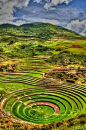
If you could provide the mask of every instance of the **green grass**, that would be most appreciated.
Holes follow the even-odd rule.
[[[25,121],[38,124],[45,124],[54,122],[58,122],[64,120],[68,120],[68,119],[76,117],[80,115],[80,114],[84,114],[86,110],[85,101],[85,93],[81,86],[78,87],[78,85],[69,85],[65,84],[61,86],[60,85],[60,89],[54,89],[56,88],[50,89],[46,89],[40,88],[36,86],[25,85],[25,87],[26,89],[13,92],[6,96],[7,100],[4,105],[4,109],[8,112],[9,111],[11,115],[15,116]],[[57,115],[52,112],[54,111],[52,107],[43,105],[44,106],[41,106],[37,105],[37,102],[49,102],[54,104],[60,107],[60,113]],[[16,86],[21,86],[21,84],[16,84]],[[9,85],[10,87],[10,82]],[[11,83],[14,84],[16,83]],[[32,106],[31,108],[29,107]],[[22,85],[24,85],[23,83]],[[23,87],[24,89],[24,86]],[[19,99],[20,98],[22,99]]]
[[[39,45],[33,45],[30,47],[37,47]]]
[[[0,78],[0,83],[2,83],[6,82],[4,83],[8,82],[12,83],[10,82],[16,82],[21,83],[19,82],[23,83],[26,83],[31,85],[32,84],[36,85],[39,79],[42,78],[42,75],[37,73],[36,74],[34,73],[25,73],[27,74],[19,75],[20,76],[14,75],[8,75],[10,74],[6,75],[1,75]],[[12,86],[12,88],[13,88],[13,87]]]
[[[4,97],[6,94],[12,91],[14,91],[20,89],[20,88],[23,89],[30,87],[31,87],[33,86],[21,83],[2,83],[1,85],[0,83],[0,88],[4,91],[5,91],[5,95],[4,96],[4,92],[3,93]]]
[[[84,53],[86,56],[86,50],[83,48],[68,48],[67,50],[73,53],[74,54],[79,54]]]
[[[38,52],[35,52],[36,55],[41,55],[43,53],[36,51]]]
[[[0,43],[0,45],[7,45],[9,43]]]
[[[38,78],[42,78],[44,76],[42,74],[36,73],[28,73],[28,75],[33,76]]]

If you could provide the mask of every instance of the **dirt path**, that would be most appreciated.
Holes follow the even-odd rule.
[[[44,105],[49,106],[53,108],[55,112],[55,114],[59,114],[60,112],[60,110],[58,106],[52,103],[48,102],[39,102],[36,104],[40,105]]]

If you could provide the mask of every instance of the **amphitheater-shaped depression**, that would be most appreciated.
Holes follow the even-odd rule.
[[[40,124],[46,124],[54,122],[57,122],[68,119],[73,118],[85,113],[86,111],[86,105],[85,100],[86,102],[85,90],[85,86],[81,86],[76,84],[71,85],[69,84],[63,84],[65,85],[55,86],[54,86],[50,88],[46,87],[46,88],[34,86],[29,86],[29,84],[27,89],[20,89],[9,93],[9,94],[5,96],[1,103],[2,109],[4,109],[5,113],[12,117],[16,117],[16,119],[19,119],[25,121],[29,123]]]

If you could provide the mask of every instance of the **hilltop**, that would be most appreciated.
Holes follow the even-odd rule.
[[[32,23],[28,24],[24,24],[20,26],[18,26],[10,24],[4,24],[0,25],[0,42],[8,42],[8,43],[12,41],[14,42],[18,42],[24,40],[22,41],[32,40],[34,41],[35,40],[39,42],[42,42],[53,39],[67,39],[65,40],[70,39],[70,40],[73,39],[84,39],[82,38],[86,39],[85,37],[78,34],[72,31],[67,29],[60,26],[58,26],[46,23]]]

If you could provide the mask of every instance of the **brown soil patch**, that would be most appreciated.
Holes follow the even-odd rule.
[[[52,103],[48,102],[39,102],[36,104],[40,105],[44,105],[49,106],[53,108],[55,112],[55,114],[59,114],[60,112],[60,110],[58,106]]]
[[[3,109],[3,106],[5,102],[7,99],[8,98],[4,98],[0,103],[0,109]]]
[[[69,48],[84,48],[82,46],[78,45],[73,45]]]
[[[52,56],[48,55],[40,55],[36,56],[33,57],[37,58],[50,58]]]

